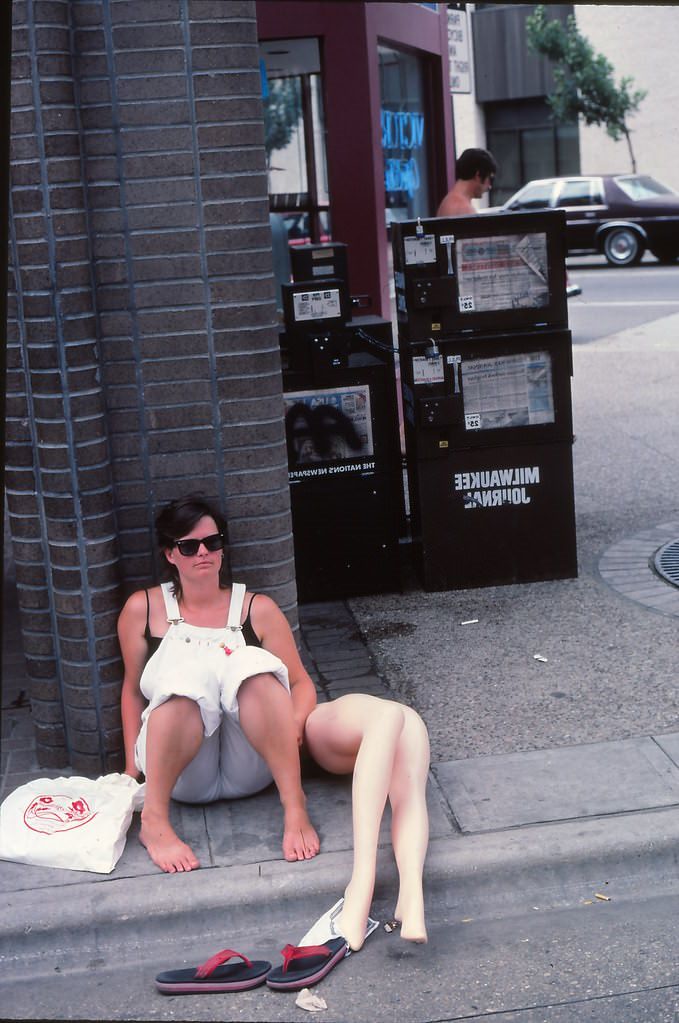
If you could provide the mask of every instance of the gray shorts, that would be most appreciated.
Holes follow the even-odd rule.
[[[253,794],[268,786],[273,780],[267,763],[251,745],[242,730],[238,721],[234,720],[231,715],[224,714],[220,728],[209,737],[204,736],[200,750],[178,779],[172,793],[173,798],[188,803],[210,802],[224,798],[234,798]]]
[[[200,749],[178,778],[171,795],[175,800],[191,803],[205,803],[224,798],[235,798],[253,794],[268,786],[273,780],[267,763],[251,745],[243,732],[237,717],[232,713],[224,713],[219,727],[209,736],[204,735]],[[145,742],[138,742],[136,753],[137,767],[145,774]]]
[[[273,781],[268,765],[249,742],[240,725],[238,695],[242,683],[251,676],[265,672],[273,674],[289,693],[288,671],[278,657],[260,648],[243,646],[233,649],[227,657],[219,646],[197,645],[196,638],[201,639],[200,629],[184,625],[165,637],[161,646],[148,663],[142,678],[142,690],[150,702],[142,716],[142,724],[135,748],[136,766],[145,774],[148,719],[155,709],[172,696],[181,696],[194,700],[200,710],[204,727],[203,741],[197,754],[178,778],[172,793],[173,798],[184,802],[201,803],[250,795],[262,790]],[[186,635],[194,642],[187,642]]]

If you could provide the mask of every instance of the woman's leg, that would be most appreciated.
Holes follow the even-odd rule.
[[[265,673],[252,676],[242,683],[238,692],[239,717],[241,728],[252,746],[268,764],[279,794],[284,813],[283,853],[287,861],[310,859],[318,853],[320,846],[319,838],[309,819],[306,809],[306,798],[302,788],[299,749],[291,699],[289,693],[273,674]]]
[[[422,896],[421,875],[428,835],[424,786],[428,764],[428,744],[422,742],[422,730],[426,741],[426,730],[417,715],[400,705],[363,694],[352,694],[316,708],[307,720],[306,737],[310,753],[323,768],[334,773],[349,773],[353,768],[352,807],[354,834],[354,853],[352,877],[346,890],[340,926],[351,947],[356,950],[362,946],[374,887],[377,848],[381,819],[388,794],[395,812],[394,845],[401,881],[398,910],[403,911],[402,936],[410,940],[426,941]],[[411,755],[417,758],[416,766],[408,765]],[[411,836],[408,828],[416,829]]]
[[[180,840],[170,823],[169,814],[171,793],[180,774],[196,755],[201,746],[204,731],[200,710],[196,702],[184,696],[173,696],[152,711],[147,722],[145,775],[146,783],[144,806],[141,815],[140,839],[154,863],[167,873],[186,871],[199,867],[200,863],[189,846]]]

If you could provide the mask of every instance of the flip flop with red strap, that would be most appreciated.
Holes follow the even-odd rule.
[[[275,990],[296,990],[318,982],[330,972],[347,953],[348,945],[343,936],[328,941],[322,945],[297,947],[289,944],[281,950],[284,960],[283,965],[272,969],[266,979],[267,986]]]
[[[272,964],[266,961],[251,961],[244,955],[228,948],[217,953],[197,968],[178,969],[162,972],[154,979],[159,992],[170,995],[181,994],[214,993],[249,990],[263,984]],[[243,961],[225,966],[233,957]]]

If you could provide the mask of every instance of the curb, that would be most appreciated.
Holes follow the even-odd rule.
[[[11,966],[13,978],[53,973],[57,961],[61,970],[81,968],[89,956],[112,957],[118,965],[158,957],[158,949],[176,943],[186,948],[195,940],[217,947],[226,934],[253,931],[253,916],[265,921],[267,933],[286,936],[304,920],[309,924],[340,896],[351,871],[351,852],[338,852],[296,866],[279,860],[234,867],[206,868],[185,875],[155,875],[12,893],[5,901],[0,926],[0,962]],[[455,838],[433,839],[425,867],[425,890],[429,911],[452,921],[457,917],[501,917],[522,912],[539,900],[541,910],[594,897],[604,887],[610,899],[624,898],[635,885],[651,883],[656,890],[663,876],[676,885],[679,862],[679,807],[605,818],[577,820]],[[390,848],[379,849],[376,902],[395,901],[397,875]]]

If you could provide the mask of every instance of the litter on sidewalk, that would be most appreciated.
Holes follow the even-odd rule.
[[[302,1009],[312,1012],[322,1011],[327,1009],[327,1003],[322,997],[313,993],[307,988],[303,988],[299,993],[295,1001],[295,1005]]]

